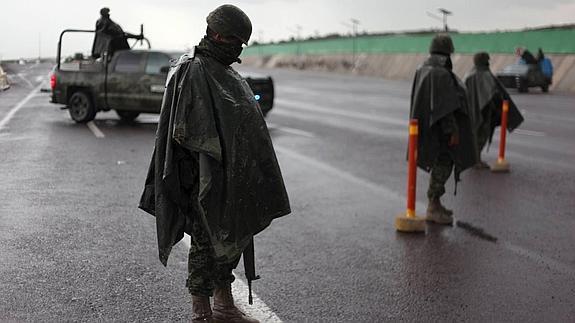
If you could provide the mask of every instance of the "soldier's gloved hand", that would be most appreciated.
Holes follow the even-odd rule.
[[[455,133],[450,136],[450,137],[448,145],[451,147],[453,146],[457,146],[459,143],[459,134],[457,133]]]

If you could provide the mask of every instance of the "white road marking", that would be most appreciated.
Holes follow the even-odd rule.
[[[7,113],[1,121],[0,119],[0,130],[2,130],[18,111],[19,110],[32,98],[36,95],[40,88],[41,88],[42,84],[40,84],[35,88],[22,100]]]
[[[93,121],[88,121],[90,122],[86,123],[87,126],[92,132],[95,136],[97,138],[104,138],[105,136],[103,132],[99,129]]]
[[[511,251],[532,261],[541,265],[546,265],[558,272],[575,277],[575,269],[568,265],[558,261],[536,253],[520,246],[518,246],[508,242],[503,242],[502,244],[506,249]]]
[[[276,145],[274,145],[275,150],[290,157],[324,172],[335,177],[339,177],[349,182],[368,188],[379,196],[385,196],[394,199],[405,201],[406,197],[404,196],[403,191],[400,193],[389,187],[381,185],[359,177],[345,171],[332,166],[325,163],[306,156],[287,148]],[[423,203],[418,203],[417,208],[423,208]]]
[[[391,137],[403,139],[407,139],[407,130],[408,124],[404,125],[406,131],[395,128],[390,128],[371,126],[364,123],[360,123],[352,120],[346,120],[346,122],[341,122],[341,120],[335,120],[330,116],[325,117],[321,116],[311,116],[307,114],[294,111],[296,109],[278,109],[272,112],[275,115],[283,116],[308,122],[315,122],[325,124],[329,126],[343,129],[347,129],[352,131],[366,133],[372,135],[386,137]]]
[[[253,305],[248,305],[248,286],[242,279],[236,279],[232,285],[232,289],[234,297],[234,301],[237,306],[248,315],[262,322],[268,323],[280,323],[282,322],[276,314],[254,293],[252,291],[253,301]],[[190,237],[186,234],[182,241],[190,248]]]
[[[333,108],[329,108],[306,102],[302,101],[289,100],[285,99],[275,99],[275,104],[283,105],[295,109],[307,111],[323,113],[331,115],[335,115],[362,120],[380,122],[386,124],[398,126],[407,126],[409,123],[407,119],[387,117],[360,112]]]
[[[547,135],[544,132],[534,131],[522,129],[517,129],[513,131],[513,132],[518,134],[539,137],[543,137]]]
[[[28,140],[32,138],[29,136],[21,136],[19,137],[0,137],[0,142],[5,141],[11,141],[24,140]]]
[[[31,88],[35,87],[34,86],[31,82],[20,73],[16,74],[17,76],[27,83],[27,85]]]
[[[312,138],[316,137],[313,133],[298,129],[294,128],[287,127],[281,126],[271,123],[267,123],[268,127],[268,128],[272,128],[277,130],[283,132],[289,133],[301,136]]]
[[[43,79],[43,77],[41,76],[37,76],[35,80],[36,80],[37,83],[41,82]]]

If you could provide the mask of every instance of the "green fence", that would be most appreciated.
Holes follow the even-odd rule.
[[[432,34],[425,35],[400,35],[378,36],[363,36],[334,39],[314,40],[285,43],[280,44],[252,45],[245,49],[243,56],[249,56],[283,54],[293,55],[302,54],[350,54],[354,52],[359,53],[427,53]],[[490,53],[513,53],[516,46],[523,46],[535,53],[539,47],[546,53],[575,53],[575,28],[570,29],[559,29],[513,32],[471,33],[451,34],[457,53],[474,53],[480,51],[486,51]]]

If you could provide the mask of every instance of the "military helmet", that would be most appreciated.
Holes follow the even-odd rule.
[[[448,55],[452,54],[454,51],[454,46],[451,37],[447,34],[437,34],[432,40],[429,50],[430,53],[436,53]]]
[[[103,16],[105,16],[109,15],[110,9],[106,7],[104,7],[100,10],[100,14]]]
[[[486,52],[480,52],[475,54],[473,59],[474,61],[474,65],[477,66],[489,66],[489,62],[490,58],[489,54]]]
[[[249,18],[242,10],[235,6],[227,4],[217,8],[208,15],[206,19],[209,28],[212,30],[225,37],[235,36],[247,45],[252,32],[252,25]]]

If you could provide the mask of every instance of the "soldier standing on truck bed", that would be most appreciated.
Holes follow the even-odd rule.
[[[143,35],[136,35],[124,32],[122,28],[110,18],[110,9],[105,7],[100,10],[101,17],[97,20],[95,30],[95,36],[92,49],[92,57],[96,59],[102,57],[105,52],[107,52],[110,59],[114,52],[119,50],[130,49],[127,39],[142,39]]]
[[[476,164],[476,152],[464,86],[457,76],[452,71],[452,62],[450,56],[455,50],[451,38],[445,34],[441,34],[434,37],[430,46],[430,57],[417,69],[412,89],[410,118],[418,120],[419,125],[418,148],[418,166],[431,174],[427,195],[429,200],[427,211],[426,220],[440,224],[451,224],[453,220],[452,216],[453,212],[442,205],[439,198],[445,193],[445,183],[454,171],[456,186],[459,179],[460,172]]]
[[[265,121],[253,93],[246,82],[230,65],[240,61],[239,56],[251,36],[252,26],[249,17],[237,7],[223,4],[208,15],[206,35],[195,48],[194,56],[183,55],[172,67],[168,75],[156,136],[155,147],[139,207],[156,217],[160,261],[166,265],[172,246],[182,239],[185,231],[192,237],[189,254],[187,286],[192,297],[193,322],[258,322],[244,315],[234,304],[230,284],[236,279],[232,273],[242,254],[249,287],[257,277],[253,265],[253,236],[269,226],[272,220],[290,213],[289,200]],[[209,303],[213,295],[213,311]]]

